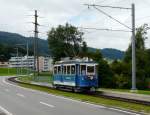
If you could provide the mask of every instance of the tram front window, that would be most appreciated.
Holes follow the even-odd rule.
[[[92,74],[93,76],[94,72],[94,66],[87,66],[87,74]]]

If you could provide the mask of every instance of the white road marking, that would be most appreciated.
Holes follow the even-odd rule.
[[[38,92],[38,91],[32,89],[26,88],[16,85],[12,84],[8,82],[7,83],[4,77],[2,81],[2,82],[6,84],[7,85],[19,88],[19,89],[23,89],[27,91]]]
[[[139,114],[127,111],[114,108],[107,108],[114,111],[117,111],[129,114],[136,115],[142,115],[140,114]]]
[[[6,92],[9,92],[9,89],[5,89]]]
[[[119,109],[106,107],[101,105],[98,105],[87,102],[82,102],[79,100],[77,100],[65,97],[61,96],[58,96],[53,94],[49,94],[45,92],[35,90],[27,88],[26,88],[12,84],[5,81],[5,77],[2,82],[8,85],[13,86],[18,88],[23,89],[27,91],[31,91],[32,92],[41,94],[46,95],[52,96],[57,98],[62,99],[68,100],[74,102],[81,103],[89,105],[96,107],[103,108],[101,109],[106,108],[111,110],[118,111],[123,113],[127,113],[131,115],[131,114],[134,115],[141,115],[134,112],[131,112]]]
[[[16,95],[21,97],[24,98],[26,97],[22,94],[18,93]]]
[[[39,103],[49,107],[54,108],[56,106],[49,104],[48,104],[44,102],[41,102]]]
[[[11,113],[7,110],[1,106],[0,105],[0,110],[6,114],[7,115],[14,115]]]

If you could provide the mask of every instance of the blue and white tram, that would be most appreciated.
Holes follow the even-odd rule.
[[[53,83],[54,87],[58,87],[71,88],[75,91],[86,89],[87,90],[94,89],[98,87],[98,81],[97,66],[98,64],[92,61],[88,61],[74,60],[70,60],[68,61],[60,61],[55,63],[53,71]]]

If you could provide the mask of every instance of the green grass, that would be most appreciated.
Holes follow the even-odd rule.
[[[0,76],[11,75],[16,75],[16,68],[0,68]]]
[[[17,68],[0,68],[0,76],[9,76],[16,75],[17,70],[15,69]],[[27,72],[27,70],[25,69],[21,69],[23,70],[19,69],[20,73],[22,70],[22,74],[26,74]]]
[[[110,89],[104,88],[100,88],[99,91],[110,91],[121,92],[125,92],[130,93],[132,92],[128,89]],[[139,94],[150,95],[150,90],[136,90],[138,91],[133,93]]]
[[[48,74],[43,73],[45,74],[41,73],[40,72],[39,76],[34,76],[36,77],[32,76],[19,76],[18,79],[24,82],[30,83],[31,81],[38,82],[51,83],[52,83],[52,78],[53,80],[52,75]],[[41,77],[41,75],[42,75],[42,76]]]

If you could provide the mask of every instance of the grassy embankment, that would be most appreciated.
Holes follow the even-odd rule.
[[[137,104],[126,102],[119,101],[108,99],[101,98],[88,95],[75,93],[69,92],[60,91],[60,90],[51,89],[43,87],[31,85],[19,84],[20,86],[33,89],[36,90],[42,91],[45,92],[52,94],[59,95],[66,97],[75,99],[88,102],[91,103],[97,104],[100,105],[104,105],[110,107],[114,107],[121,108],[129,110],[131,110],[139,112],[143,112],[149,114],[150,114],[150,106],[143,105]]]
[[[18,79],[24,82],[30,83],[31,81],[38,82],[51,83],[52,83],[52,74],[51,76],[50,72],[41,72],[43,73],[39,73],[38,77],[36,73],[36,76],[34,77],[33,75],[29,76],[22,76],[18,77]]]

